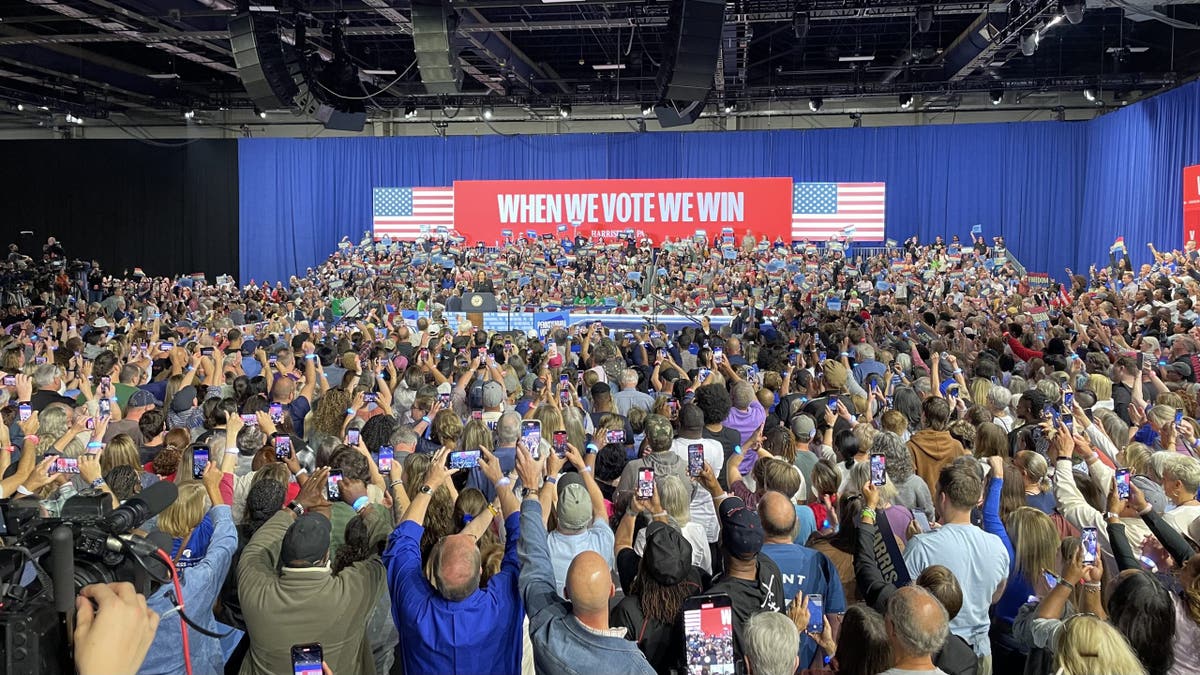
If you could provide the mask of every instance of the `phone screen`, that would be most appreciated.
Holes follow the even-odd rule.
[[[282,422],[282,417],[283,413],[282,408],[282,404],[275,402],[270,404],[269,409],[269,414],[273,422],[278,423]]]
[[[16,385],[16,376],[8,375],[3,377],[3,386],[12,387]]]
[[[522,445],[534,460],[540,460],[541,424],[539,420],[526,420],[522,422],[521,431],[521,437]]]
[[[449,406],[451,403],[451,394],[439,394],[438,399],[442,406]]]
[[[807,627],[808,632],[820,633],[823,629],[824,623],[823,596],[819,594],[809,594],[808,600],[809,621]]]
[[[870,471],[872,484],[876,486],[883,486],[886,482],[886,457],[882,454],[872,454],[870,457]]]
[[[319,642],[310,644],[292,646],[291,651],[293,670],[293,675],[322,675],[323,650]]]
[[[278,461],[287,461],[291,456],[291,440],[289,436],[281,434],[274,437],[273,440],[276,452],[276,457]]]
[[[646,468],[639,470],[637,482],[636,496],[641,499],[648,499],[653,496],[654,484],[654,470]]]
[[[1067,427],[1068,431],[1073,431],[1073,414],[1069,413],[1061,413],[1061,419],[1064,425]]]
[[[85,422],[85,428],[88,430],[95,430],[95,417],[88,417]]]
[[[78,460],[74,458],[62,457],[61,456],[56,458],[54,462],[49,466],[49,474],[60,473],[68,473],[79,474],[78,464]]]
[[[111,416],[111,401],[106,398],[99,400],[98,407],[101,416]]]
[[[470,417],[474,420],[482,420],[482,410],[473,410]]]
[[[925,512],[918,510],[914,510],[913,513],[914,519],[917,523],[922,533],[927,533],[931,531],[931,527],[929,521]]]
[[[1127,500],[1130,496],[1130,479],[1131,473],[1129,469],[1118,469],[1115,474],[1117,495],[1120,500]]]
[[[727,595],[694,596],[686,601],[684,612],[685,644],[688,674],[713,673],[733,673],[735,665],[733,650],[733,626],[731,600]]]
[[[1091,527],[1084,527],[1081,534],[1083,551],[1082,562],[1085,564],[1092,564],[1096,561],[1098,545],[1098,535],[1097,528]]]
[[[1047,570],[1042,570],[1043,577],[1049,589],[1053,589],[1057,586],[1059,581],[1059,577],[1053,573]]]
[[[1175,409],[1175,416],[1174,421],[1175,425],[1179,425],[1182,423],[1184,416],[1184,411],[1181,409]]]
[[[1063,403],[1064,407],[1070,409],[1073,405],[1073,392],[1069,391],[1065,391],[1063,394]]]
[[[703,469],[704,457],[704,446],[701,444],[690,444],[688,447],[688,470],[689,476],[699,476]]]
[[[242,421],[244,425],[251,426],[257,426],[257,418],[255,414],[242,414],[240,416]]]
[[[830,396],[827,402],[828,410],[835,412],[837,411],[838,403],[836,397]]]
[[[554,450],[557,456],[561,458],[566,456],[567,448],[567,435],[566,431],[555,431],[552,436],[552,442]]]
[[[449,468],[454,469],[468,469],[477,467],[479,465],[480,453],[478,450],[467,450],[463,451],[454,451],[449,454]]]
[[[27,421],[31,417],[32,413],[32,409],[31,404],[19,404],[19,421]]]
[[[193,461],[192,474],[193,478],[198,480],[202,478],[205,468],[209,461],[209,449],[196,447],[193,452]]]
[[[381,473],[385,473],[390,472],[394,456],[394,450],[392,446],[380,446],[378,453],[378,465]]]
[[[344,474],[339,470],[330,470],[327,480],[327,498],[331,501],[337,501],[341,499],[340,490],[340,483]]]
[[[348,429],[346,436],[346,445],[353,446],[358,445],[360,437],[360,430],[356,429]]]
[[[611,430],[606,433],[606,439],[607,443],[612,443],[625,444],[625,434],[624,430],[617,429],[619,430]]]
[[[717,348],[713,350],[713,361],[718,364],[723,362],[723,348]]]

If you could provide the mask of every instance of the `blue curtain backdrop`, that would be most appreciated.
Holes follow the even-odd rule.
[[[884,181],[888,184],[887,233],[892,238],[959,234],[965,241],[972,225],[982,223],[985,236],[1002,235],[1029,270],[1060,274],[1064,266],[1084,267],[1105,257],[1114,235],[1177,246],[1181,238],[1181,165],[1200,162],[1200,85],[1194,84],[1090,123],[1033,123],[796,131],[519,136],[316,139],[250,139],[239,141],[241,282],[285,279],[326,258],[344,235],[357,241],[370,226],[373,186],[445,186],[457,179],[505,179],[789,176],[802,181]]]

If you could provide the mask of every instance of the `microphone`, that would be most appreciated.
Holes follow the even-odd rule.
[[[145,520],[162,512],[176,500],[178,493],[177,485],[169,481],[159,481],[146,488],[140,493],[115,509],[101,521],[100,528],[114,534],[125,533],[142,524]]]

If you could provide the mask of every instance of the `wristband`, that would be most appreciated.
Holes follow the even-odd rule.
[[[871,518],[873,521],[876,517],[876,514],[873,508],[863,508],[861,515],[862,518]]]
[[[1147,503],[1146,507],[1139,511],[1139,516],[1144,516],[1150,513],[1153,508],[1152,504]]]
[[[743,454],[743,450],[741,446],[742,445],[735,445],[734,450],[733,449],[734,454],[741,455]]]
[[[427,423],[425,424],[430,424],[431,420],[428,415],[426,415],[421,418],[421,421]]]
[[[365,495],[358,497],[353,503],[352,506],[355,512],[358,512],[368,504],[369,504],[369,497]]]
[[[304,358],[307,360],[312,360],[317,358],[317,354],[306,354]]]
[[[1088,592],[1097,593],[1101,590],[1101,584],[1098,582],[1085,582],[1083,585],[1084,590]]]
[[[957,368],[952,371],[952,375],[961,375],[963,371],[962,370],[961,368]]]
[[[86,447],[89,449],[94,448],[103,448],[104,444],[99,441],[92,441],[87,443]]]
[[[352,407],[348,407],[346,410],[346,414],[349,415],[354,415],[356,414],[356,410]]]
[[[399,479],[397,480],[391,481],[388,485],[389,490],[393,488],[398,485],[403,486],[403,481]]]
[[[586,465],[582,468],[582,472],[591,473],[592,473],[593,470],[591,466],[586,466]]]
[[[652,514],[652,518],[667,517],[669,515],[665,510],[663,511]]]
[[[1107,520],[1114,519],[1118,519],[1120,518],[1119,514],[1112,512],[1106,512],[1105,515],[1105,519]]]
[[[597,446],[593,443],[588,443],[585,447],[586,454],[597,454],[598,450]]]
[[[544,480],[543,485],[548,484],[557,484],[557,476],[547,476]]]
[[[497,487],[502,487],[510,485],[512,483],[511,479],[504,475],[497,483]]]
[[[92,488],[97,489],[101,487],[101,486],[105,484],[104,478],[101,477],[94,480],[90,484]]]

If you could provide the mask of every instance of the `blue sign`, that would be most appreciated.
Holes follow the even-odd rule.
[[[540,336],[546,336],[554,329],[560,327],[565,328],[568,324],[568,312],[564,311],[558,311],[554,312],[538,312],[534,313],[534,327]]]

